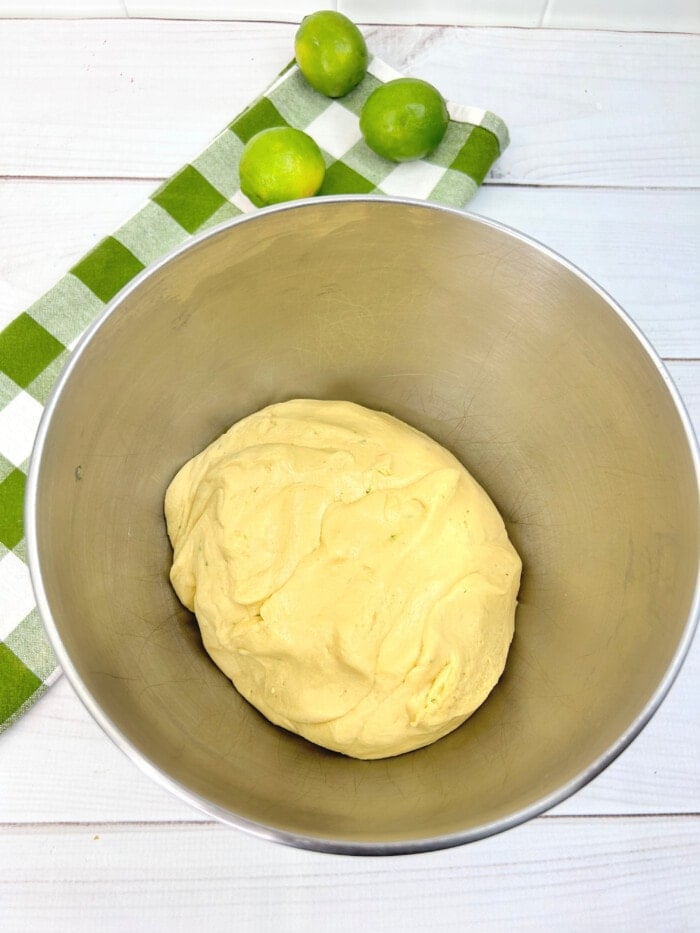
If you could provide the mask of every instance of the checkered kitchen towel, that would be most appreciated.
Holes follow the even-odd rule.
[[[327,171],[321,194],[369,193],[409,196],[461,207],[468,202],[509,140],[505,124],[491,112],[449,103],[451,121],[440,147],[426,160],[396,165],[377,156],[362,142],[358,117],[364,100],[377,85],[400,75],[374,57],[363,82],[343,99],[332,101],[311,89],[292,62],[265,93],[230,124],[200,155],[161,186],[135,216],[81,259],[52,289],[0,332],[0,732],[18,718],[60,674],[35,606],[27,568],[22,519],[23,498],[30,451],[41,414],[53,384],[81,333],[121,288],[150,263],[186,240],[189,235],[256,208],[240,192],[237,167],[244,144],[257,132],[270,126],[291,125],[307,131],[323,150]]]

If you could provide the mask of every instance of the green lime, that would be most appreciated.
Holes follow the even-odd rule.
[[[403,162],[421,158],[433,151],[443,138],[450,120],[445,102],[436,88],[422,80],[410,78],[399,78],[379,86],[370,94],[362,108],[360,119],[360,127],[367,145],[382,157],[397,162]]]
[[[304,77],[314,89],[329,97],[336,98],[345,95],[357,85],[365,75],[367,66],[367,48],[362,34],[355,24],[341,13],[329,10],[316,12],[303,18],[295,38],[295,54],[297,63]]]
[[[325,164],[319,147],[311,137],[300,130],[290,127],[274,127],[261,131],[250,139],[243,150],[239,165],[241,191],[258,207],[315,195],[321,187],[325,176]]]

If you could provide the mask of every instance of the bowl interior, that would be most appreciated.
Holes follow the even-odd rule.
[[[623,319],[592,284],[537,245],[492,224],[450,210],[374,199],[324,200],[266,213],[217,231],[152,271],[123,294],[73,362],[55,398],[35,455],[28,531],[40,606],[72,681],[111,734],[189,799],[240,825],[254,824],[289,841],[343,850],[375,846],[383,850],[431,847],[503,827],[590,776],[647,714],[687,635],[698,565],[698,487],[687,431],[662,372]],[[458,730],[427,749],[379,762],[358,762],[318,748],[271,725],[242,699],[204,653],[193,618],[181,607],[168,582],[170,551],[163,518],[163,493],[179,466],[237,419],[272,402],[297,397],[348,399],[398,416],[450,448],[479,479],[498,506],[525,565],[514,641],[504,676],[484,706]]]

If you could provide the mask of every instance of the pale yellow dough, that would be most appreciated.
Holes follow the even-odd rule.
[[[427,745],[455,729],[483,703],[503,671],[512,637],[521,565],[494,504],[465,468],[435,441],[390,416],[343,401],[294,400],[269,407],[241,421],[182,467],[167,491],[165,506],[168,531],[175,553],[170,579],[180,599],[197,617],[206,649],[244,697],[273,722],[324,747],[367,760],[392,756]]]

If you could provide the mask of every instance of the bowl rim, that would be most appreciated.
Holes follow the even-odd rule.
[[[24,521],[28,567],[39,613],[52,648],[73,690],[99,726],[141,771],[170,793],[207,815],[254,836],[296,848],[332,854],[382,856],[420,853],[450,848],[479,840],[522,824],[563,802],[605,770],[634,741],[656,712],[672,686],[690,649],[700,614],[700,561],[696,576],[694,592],[684,630],[661,682],[635,719],[610,747],[574,778],[556,790],[502,818],[461,831],[436,836],[396,841],[357,841],[296,833],[247,819],[207,799],[170,776],[138,749],[109,717],[89,691],[63,645],[43,584],[37,532],[37,492],[48,431],[64,390],[88,345],[107,319],[116,313],[126,297],[162,268],[207,240],[241,224],[255,223],[269,214],[351,202],[399,204],[458,217],[495,229],[539,251],[575,275],[602,298],[638,341],[664,382],[681,422],[700,491],[700,449],[686,406],[662,360],[641,329],[609,293],[571,261],[533,237],[513,227],[467,210],[412,198],[371,195],[340,195],[299,199],[235,217],[192,236],[141,271],[111,299],[79,338],[69,359],[54,384],[42,414],[31,455],[24,500]],[[47,684],[59,677],[59,671]]]

